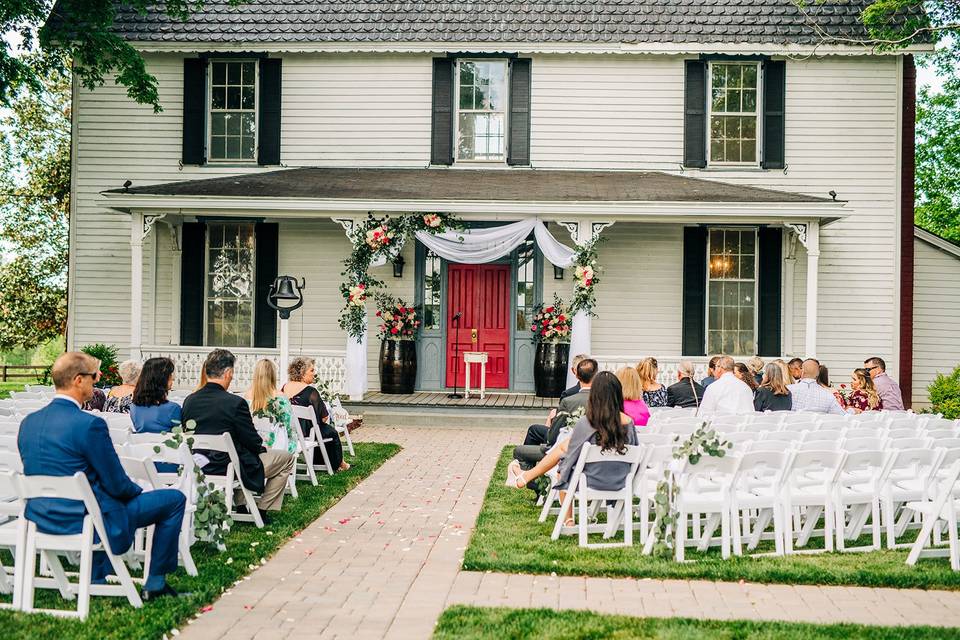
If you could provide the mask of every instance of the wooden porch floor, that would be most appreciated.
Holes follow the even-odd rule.
[[[513,408],[520,409],[549,409],[556,406],[558,399],[538,397],[532,394],[514,393],[495,393],[487,392],[482,400],[472,392],[469,399],[449,399],[446,392],[419,392],[411,394],[385,394],[378,392],[368,392],[361,401],[353,401],[345,403],[356,407],[389,405],[398,406],[447,407],[491,407],[509,409]]]

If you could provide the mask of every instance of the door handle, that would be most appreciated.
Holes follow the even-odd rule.
[[[476,329],[471,329],[471,339],[474,344],[478,341],[478,330]]]

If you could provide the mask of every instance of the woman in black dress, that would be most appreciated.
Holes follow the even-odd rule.
[[[754,400],[755,411],[788,411],[792,409],[792,397],[785,380],[782,368],[772,361],[765,367],[763,382],[756,390]]]
[[[289,381],[282,387],[282,392],[293,405],[313,407],[319,427],[321,439],[331,441],[323,443],[325,447],[334,471],[348,470],[351,466],[343,460],[343,450],[339,435],[335,428],[329,424],[329,416],[324,402],[318,390],[312,386],[316,376],[315,362],[312,358],[298,357],[292,360],[288,368]],[[312,427],[310,422],[301,420],[300,425],[304,435],[308,436]],[[314,450],[314,464],[324,463],[320,450]]]

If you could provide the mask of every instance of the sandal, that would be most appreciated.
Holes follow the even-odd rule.
[[[507,472],[506,486],[512,488],[525,488],[526,482],[523,478],[523,473],[518,460],[514,460],[508,465]]]

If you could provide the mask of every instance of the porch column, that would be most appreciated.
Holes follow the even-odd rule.
[[[368,329],[365,328],[364,334],[359,342],[353,337],[346,335],[345,362],[345,387],[343,391],[347,393],[351,400],[361,400],[368,388],[367,370],[368,366],[368,356],[367,339]],[[352,250],[353,234],[355,219],[351,217],[335,217],[331,219],[342,227],[350,244],[348,251]]]
[[[783,326],[784,336],[782,346],[782,353],[788,355],[794,355],[794,311],[796,260],[796,236],[791,233],[787,233],[785,240],[786,247],[784,265],[783,310]]]
[[[181,244],[182,223],[169,225],[171,237],[172,257],[171,282],[170,327],[170,345],[180,345],[180,322],[181,280],[182,251]]]
[[[143,270],[142,266],[143,258],[143,241],[145,236],[149,231],[149,227],[144,228],[144,214],[135,212],[131,214],[130,244],[131,266],[130,325],[130,358],[139,360],[141,356],[141,342]]]
[[[819,222],[815,220],[806,223],[806,233],[798,237],[807,250],[807,282],[806,311],[805,351],[805,358],[816,358],[817,350],[818,292],[819,233]]]

